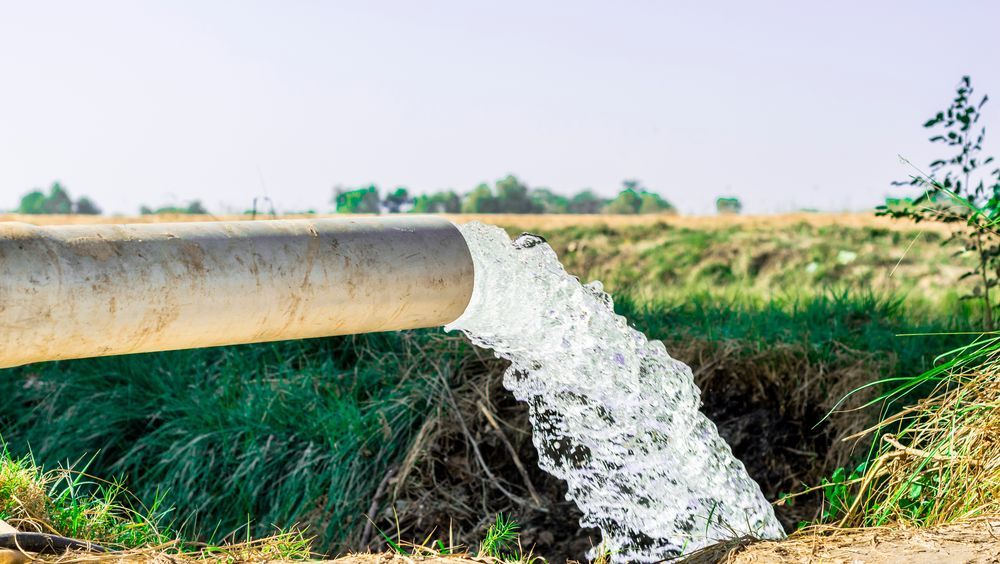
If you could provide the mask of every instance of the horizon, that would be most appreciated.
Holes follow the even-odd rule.
[[[212,213],[242,212],[255,198],[270,197],[279,212],[332,209],[333,187],[375,184],[384,192],[405,185],[414,195],[451,189],[461,194],[512,173],[528,185],[570,195],[588,188],[607,198],[618,192],[624,179],[637,179],[690,216],[712,213],[717,196],[738,196],[748,214],[791,212],[804,208],[826,211],[860,211],[913,191],[889,185],[911,173],[898,155],[921,167],[943,152],[929,144],[922,122],[948,104],[961,75],[971,75],[977,94],[1000,93],[1000,78],[994,69],[1000,48],[991,38],[1000,6],[972,0],[950,4],[946,15],[934,2],[811,6],[779,1],[765,6],[577,3],[478,5],[442,1],[418,6],[400,2],[318,4],[155,2],[136,4],[118,0],[84,5],[56,2],[7,5],[0,23],[0,69],[11,86],[0,91],[0,209],[15,209],[22,195],[60,181],[73,197],[89,196],[108,214],[136,214],[142,204],[155,207],[201,200]],[[986,154],[1000,153],[992,132],[1000,122],[1000,108],[985,105]],[[964,13],[962,36],[940,36],[941,17]]]

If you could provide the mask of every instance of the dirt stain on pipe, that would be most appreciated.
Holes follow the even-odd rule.
[[[66,240],[66,245],[78,256],[90,258],[98,261],[105,262],[122,255],[121,251],[114,242],[105,239],[99,235],[91,237],[82,237]]]

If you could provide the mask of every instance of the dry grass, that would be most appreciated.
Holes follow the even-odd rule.
[[[412,562],[420,562],[430,564],[451,564],[474,563],[494,563],[499,561],[492,559],[481,559],[467,555],[427,556],[409,556],[392,553],[370,553],[368,554],[354,554],[338,558],[327,562],[339,564],[408,564]]]
[[[1000,368],[993,359],[982,368],[967,374],[952,374],[940,383],[930,396],[886,419],[864,433],[879,433],[881,437],[878,453],[858,480],[854,494],[840,523],[844,526],[880,525],[890,523],[925,525],[937,525],[980,515],[1000,513]]]
[[[910,222],[875,216],[869,212],[851,213],[797,213],[758,215],[713,215],[705,216],[664,214],[625,215],[587,214],[442,214],[441,216],[458,223],[477,221],[496,225],[549,230],[577,226],[596,226],[625,227],[654,225],[659,223],[694,229],[710,229],[737,226],[747,228],[783,228],[803,224],[818,227],[832,226],[851,227],[872,227],[896,231],[913,231],[919,227]],[[16,221],[39,225],[68,225],[183,222],[200,221],[240,221],[253,219],[248,215],[198,215],[174,214],[127,216],[47,215],[0,214],[0,221]],[[280,217],[284,219],[364,217],[360,215],[317,214],[313,215],[293,214]],[[949,233],[947,226],[936,224],[921,224],[919,230]],[[257,219],[268,219],[259,215]]]
[[[407,564],[417,562],[432,564],[461,564],[465,563],[488,564],[514,564],[521,562],[528,564],[535,560],[530,559],[514,560],[475,556],[468,554],[442,555],[406,555],[395,553],[368,553],[366,554],[353,554],[322,562],[333,564]]]
[[[214,564],[233,563],[297,562],[307,561],[304,557],[288,561],[289,545],[295,545],[294,550],[302,550],[298,547],[302,540],[297,534],[287,533],[266,538],[214,547],[209,547],[199,550],[183,546],[176,542],[172,542],[159,545],[107,553],[91,553],[71,551],[58,555],[47,555],[29,554],[30,561],[61,563],[97,563],[104,564],[142,562],[167,564],[194,563]]]
[[[815,483],[834,469],[844,465],[865,446],[855,441],[847,442],[840,440],[861,430],[873,422],[876,412],[860,408],[875,395],[869,389],[854,394],[823,422],[816,424],[836,406],[838,400],[864,384],[891,365],[891,353],[879,355],[843,347],[831,352],[828,359],[811,359],[802,346],[789,344],[750,344],[732,340],[712,341],[678,340],[670,343],[672,355],[694,367],[695,382],[702,391],[703,412],[717,424],[720,432],[757,482],[768,499],[777,500],[786,492],[798,490],[802,484]],[[778,517],[789,531],[802,521],[813,521],[819,517],[821,499],[816,495],[792,505],[777,507]]]
[[[49,500],[42,478],[35,467],[13,462],[3,452],[0,456],[0,515],[7,521],[28,521],[42,519],[47,515]]]

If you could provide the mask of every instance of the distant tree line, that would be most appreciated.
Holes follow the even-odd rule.
[[[184,206],[171,205],[154,208],[144,205],[140,206],[140,215],[169,214],[189,214],[204,215],[209,213],[208,211],[199,200],[195,200]]]
[[[644,188],[638,180],[625,180],[619,194],[613,198],[603,198],[588,189],[571,196],[560,195],[547,188],[530,188],[515,176],[508,175],[491,186],[485,182],[462,196],[451,190],[412,196],[405,187],[399,187],[383,196],[375,185],[353,188],[336,187],[332,201],[338,213],[496,213],[519,214],[538,213],[561,214],[596,214],[600,213],[623,214],[676,213],[676,208],[661,196]]]
[[[74,214],[99,215],[102,211],[93,201],[86,197],[82,197],[74,201],[64,187],[57,181],[52,184],[47,194],[40,189],[36,189],[23,196],[16,212],[23,214]]]
[[[14,211],[21,214],[66,214],[99,215],[103,212],[89,197],[81,197],[75,200],[71,197],[66,189],[60,182],[56,181],[52,184],[47,193],[38,188],[22,196],[19,206]],[[207,210],[200,201],[196,200],[185,206],[165,206],[157,208],[153,208],[143,205],[140,209],[141,215],[160,214],[208,214]]]
[[[472,213],[481,214],[494,213],[517,214],[539,213],[552,214],[631,214],[677,213],[675,206],[660,195],[647,189],[637,180],[625,180],[619,193],[614,198],[603,198],[588,188],[570,196],[562,195],[543,187],[531,188],[511,174],[490,185],[484,182],[465,194],[450,190],[412,196],[406,187],[398,187],[384,194],[374,185],[352,188],[336,187],[331,201],[337,213]],[[54,182],[47,193],[37,189],[24,196],[16,212],[26,214],[101,214],[101,209],[86,196],[74,201],[60,182]],[[200,200],[195,200],[183,205],[169,205],[158,207],[140,206],[141,215],[164,214],[209,214]],[[740,213],[743,204],[736,198],[720,197],[716,202],[717,212],[725,214]],[[257,203],[255,198],[254,209],[245,213],[257,215]],[[272,202],[270,215],[275,215]]]

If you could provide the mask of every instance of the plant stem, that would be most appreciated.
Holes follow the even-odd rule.
[[[985,330],[992,331],[994,328],[992,308],[992,303],[990,297],[990,290],[988,273],[987,269],[988,261],[988,257],[983,246],[982,237],[982,232],[977,228],[976,234],[977,246],[980,258],[980,268],[983,281],[984,320]]]

